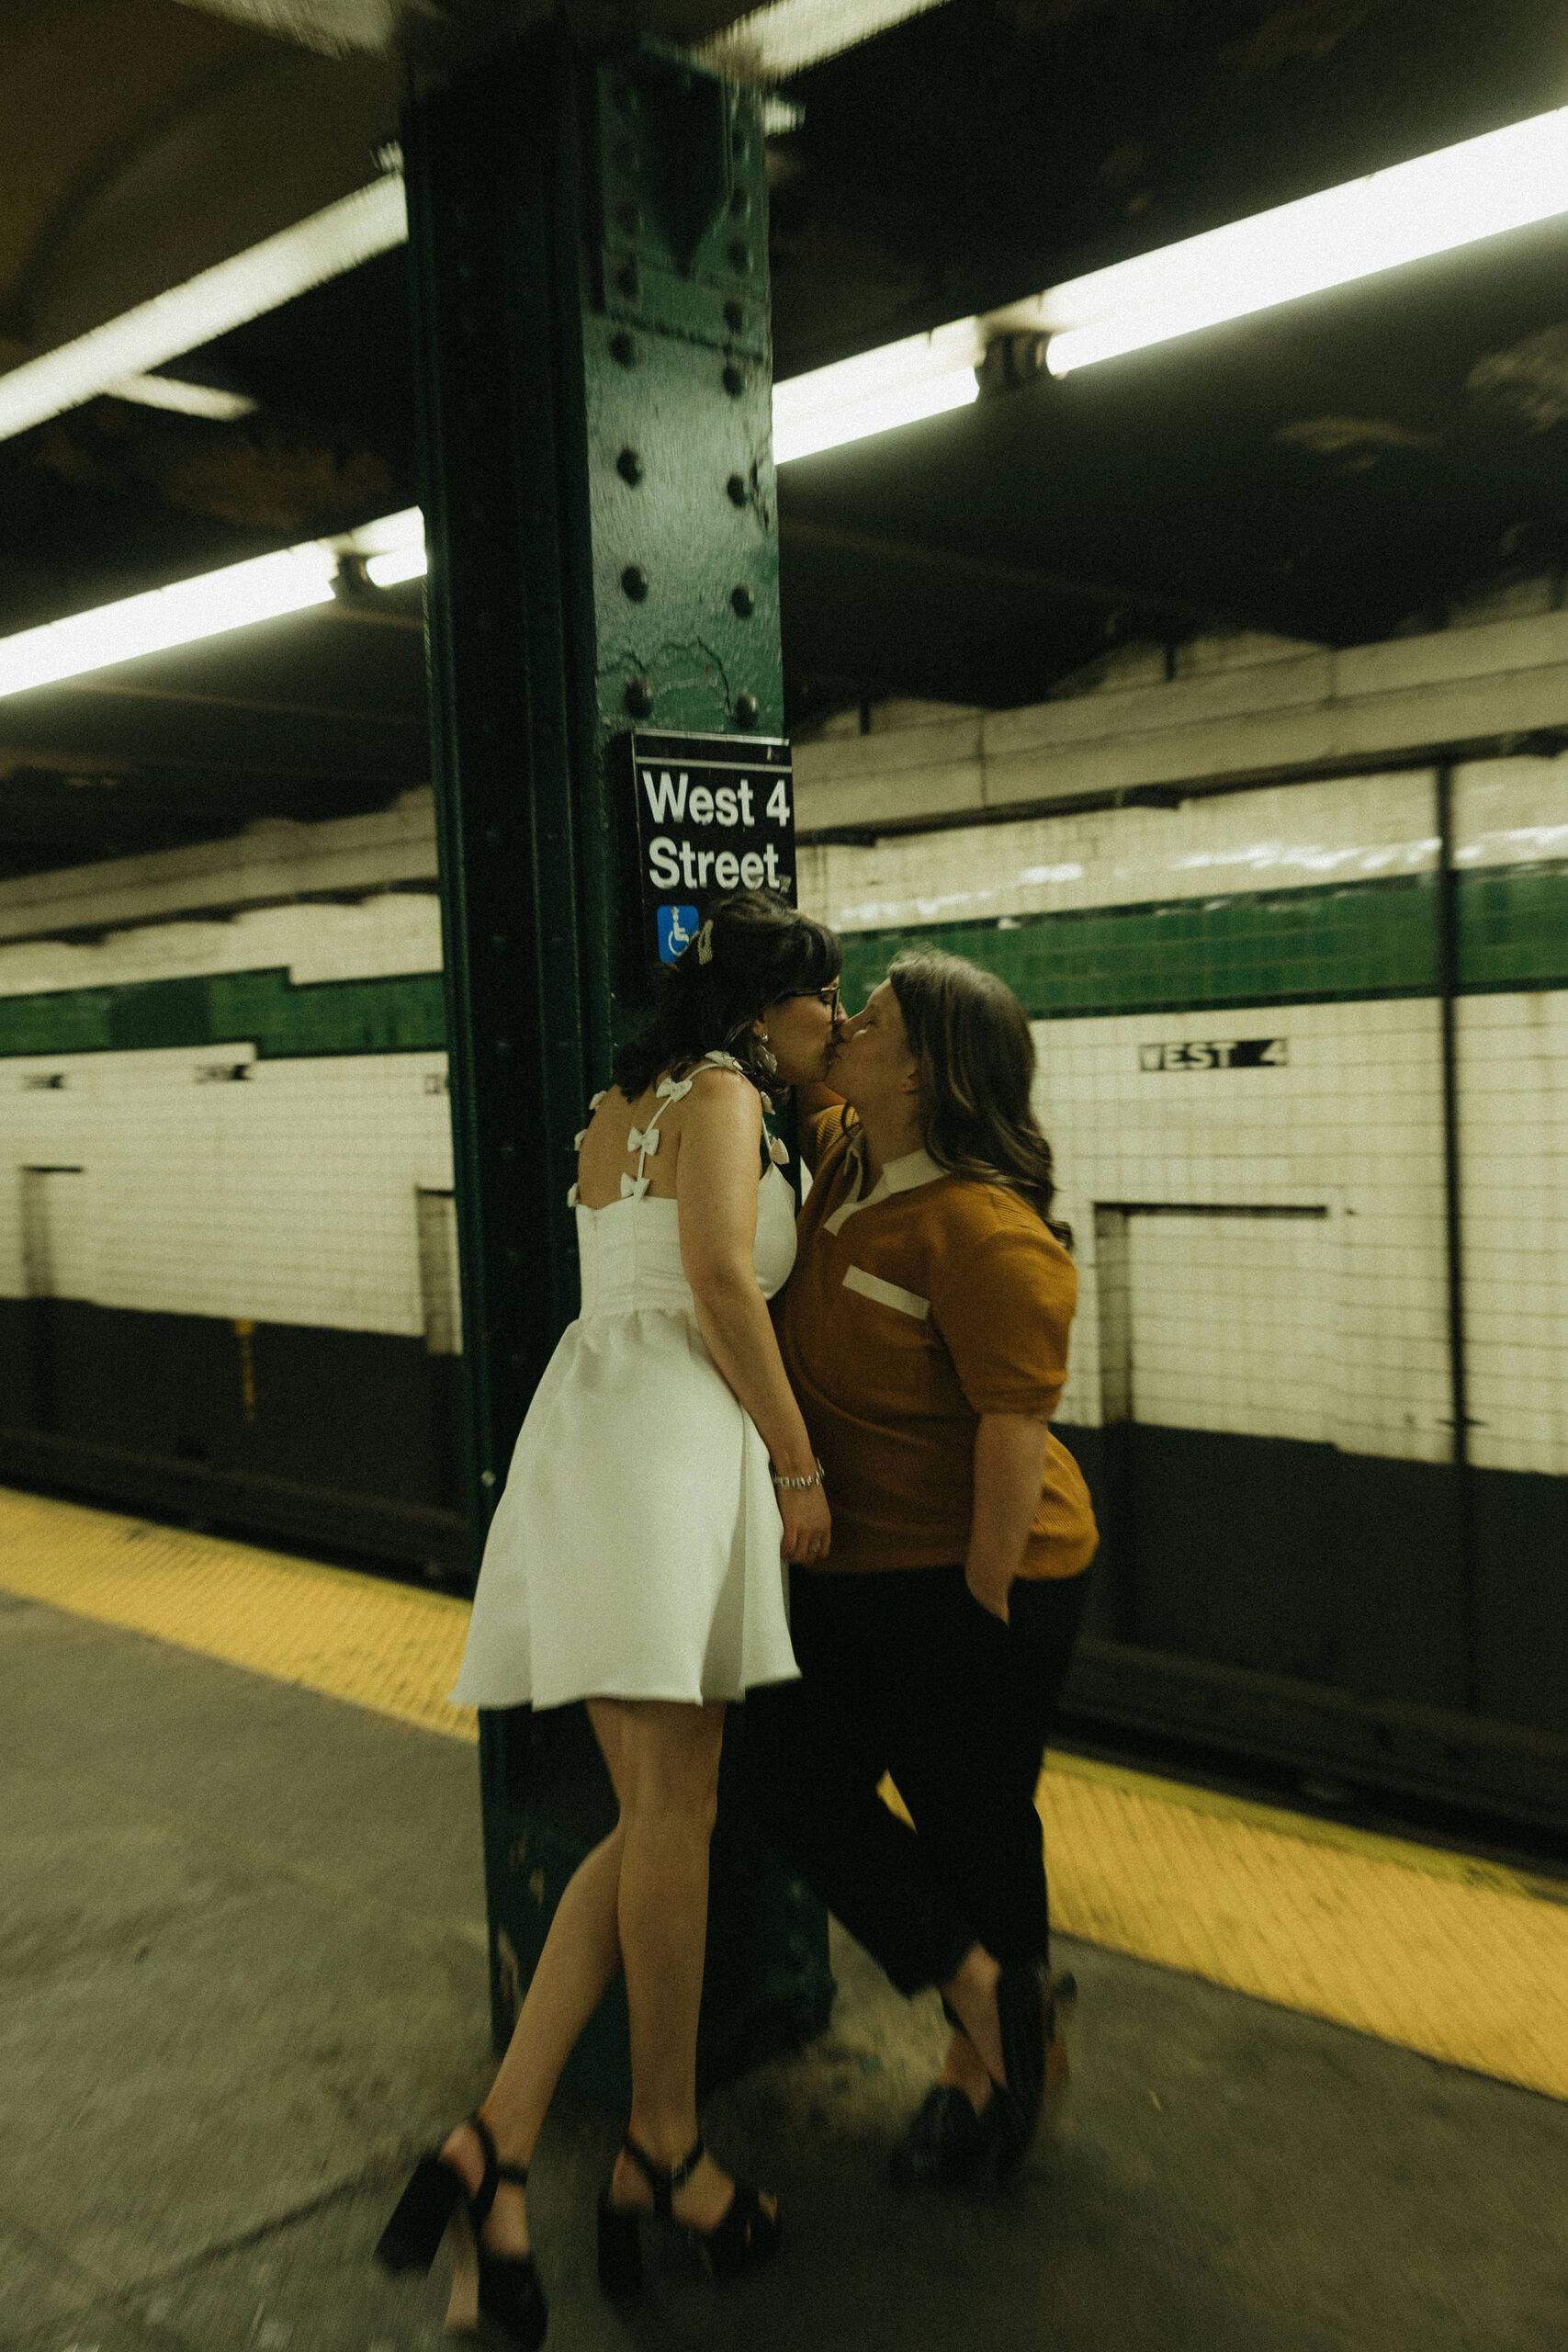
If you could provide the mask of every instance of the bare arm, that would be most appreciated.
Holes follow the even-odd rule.
[[[720,1373],[761,1433],[776,1470],[785,1477],[810,1476],[816,1464],[804,1421],[784,1370],[775,1333],[756,1277],[754,1261],[761,1109],[755,1091],[737,1076],[716,1072],[702,1077],[684,1108],[676,1177],[682,1261],[694,1296],[697,1325]],[[780,1495],[787,1557],[820,1556],[827,1549],[829,1515],[820,1487]]]
[[[975,1443],[973,1515],[964,1567],[969,1589],[980,1604],[1006,1622],[1009,1617],[1009,1590],[1018,1573],[1033,1521],[1040,1505],[1049,1435],[1045,1419],[1010,1414],[982,1414]]]

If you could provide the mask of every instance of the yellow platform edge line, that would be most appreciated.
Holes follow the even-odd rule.
[[[1063,1932],[1562,2099],[1568,2096],[1568,1890],[1557,1882],[1053,1749],[1036,1792],[1053,1871],[1053,1908]],[[52,1498],[0,1488],[0,1589],[103,1623],[115,1624],[448,1738],[477,1740],[477,1715],[446,1702],[468,1626],[467,1601],[302,1558]]]
[[[1313,1844],[1383,1860],[1428,1874],[1527,1895],[1532,1899],[1568,1905],[1568,1879],[1537,1874],[1480,1858],[1345,1825],[1053,1748],[1046,1751],[1045,1772],[1068,1776],[1126,1791],[1213,1817],[1241,1821]]]
[[[443,1696],[457,1673],[470,1610],[466,1600],[244,1544],[43,1497],[0,1488],[0,1589],[131,1632],[471,1745],[479,1738],[477,1712],[452,1706]]]
[[[1119,1768],[1061,1773],[1047,1767],[1035,1795],[1050,1868],[1052,1920],[1061,1933],[1525,2089],[1568,2102],[1568,1908],[1537,1903],[1526,1887],[1483,1884],[1453,1873],[1411,1871],[1401,1841],[1382,1840],[1393,1854],[1295,1837],[1295,1816],[1254,1806],[1255,1818],[1167,1802],[1166,1788],[1181,1796],[1183,1784],[1151,1782]],[[898,1817],[914,1826],[890,1777],[879,1792]]]

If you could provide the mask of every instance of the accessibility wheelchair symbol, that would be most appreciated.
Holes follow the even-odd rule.
[[[695,937],[698,927],[698,914],[694,905],[666,905],[659,906],[657,912],[659,948],[661,963],[673,963]]]

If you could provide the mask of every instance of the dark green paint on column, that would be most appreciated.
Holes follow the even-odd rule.
[[[613,1048],[646,1012],[630,796],[615,754],[634,718],[678,729],[778,729],[782,718],[767,301],[765,172],[759,101],[650,42],[590,57],[558,21],[410,108],[406,132],[427,538],[434,780],[442,876],[473,1523],[481,1543],[526,1404],[577,1302],[578,1271],[567,1190],[589,1094],[607,1081]],[[608,1787],[580,1709],[485,1716],[480,1747],[496,2035],[504,2038],[573,1861],[607,1825]],[[716,1838],[701,2072],[716,2080],[768,2040],[795,2039],[823,2022],[830,1995],[824,1915],[764,1854],[728,1797]],[[628,2094],[624,1996],[616,1987],[578,2048],[576,2074],[623,2106]]]

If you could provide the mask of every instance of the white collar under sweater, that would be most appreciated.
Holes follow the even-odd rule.
[[[860,1197],[864,1179],[865,1156],[863,1134],[857,1131],[850,1142],[848,1157],[853,1167],[852,1189],[839,1207],[824,1219],[824,1229],[837,1236],[847,1218],[900,1192],[930,1183],[947,1173],[922,1148],[886,1162],[877,1182],[867,1195]]]

